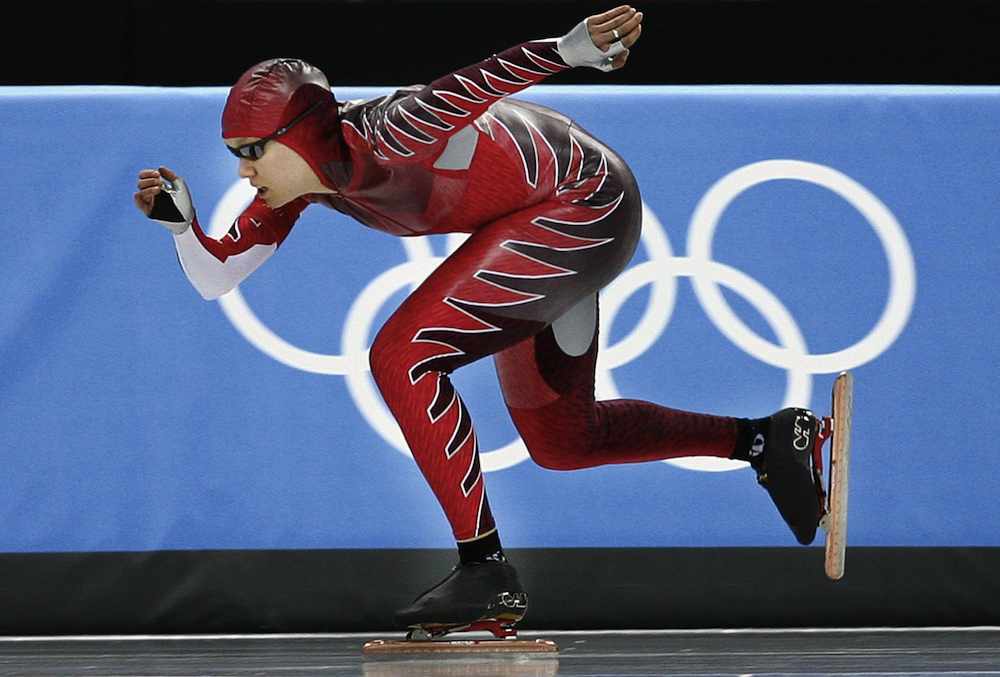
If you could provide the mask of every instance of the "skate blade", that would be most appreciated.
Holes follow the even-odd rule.
[[[366,656],[433,655],[455,655],[470,654],[474,655],[495,654],[558,654],[558,647],[553,641],[541,639],[529,640],[514,639],[454,640],[435,639],[437,640],[375,640],[365,643],[361,652]]]
[[[498,639],[516,639],[517,632],[514,626],[524,617],[527,609],[527,595],[523,592],[516,593],[504,592],[499,594],[489,604],[485,615],[470,623],[424,623],[410,626],[405,641],[424,641],[435,640],[451,633],[487,631]]]
[[[832,580],[839,580],[844,576],[846,553],[848,504],[848,489],[853,403],[853,375],[848,372],[842,372],[835,381],[832,394],[833,406],[832,419],[833,425],[830,458],[828,498],[829,504],[827,512],[819,523],[826,532],[825,555],[825,574]]]
[[[485,617],[471,623],[456,624],[436,623],[427,623],[410,627],[406,637],[406,641],[424,641],[435,640],[448,634],[467,632],[489,632],[497,639],[509,639],[516,638],[517,632],[514,626],[522,618],[524,614],[500,614],[492,617]]]

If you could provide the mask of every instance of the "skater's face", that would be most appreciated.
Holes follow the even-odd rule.
[[[252,158],[240,157],[239,162],[238,173],[240,177],[248,179],[257,190],[257,195],[272,209],[278,208],[305,194],[320,192],[330,192],[322,184],[312,169],[300,155],[277,140],[266,141],[260,158]],[[238,137],[224,140],[227,146],[235,148],[258,141],[256,137]]]

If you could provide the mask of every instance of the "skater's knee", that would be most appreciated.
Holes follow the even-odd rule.
[[[588,434],[588,427],[582,424],[575,418],[571,419],[562,413],[549,409],[525,410],[511,408],[511,413],[517,429],[534,463],[547,470],[572,470],[587,466],[585,459],[589,451],[589,441],[592,436]]]
[[[535,442],[526,445],[533,461],[541,467],[549,470],[562,471],[574,470],[582,467],[579,456],[579,452],[571,449],[569,445],[550,442]]]
[[[377,335],[369,351],[368,362],[374,380],[378,385],[384,384],[394,373],[398,373],[401,367],[398,352],[398,341],[394,340],[393,334],[387,324]]]

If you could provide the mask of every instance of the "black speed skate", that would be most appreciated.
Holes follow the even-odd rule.
[[[396,613],[396,623],[410,629],[406,639],[432,639],[452,632],[485,630],[500,638],[517,636],[513,626],[526,614],[528,597],[520,583],[515,569],[507,561],[492,561],[458,564],[445,579],[421,595],[409,606]]]
[[[753,438],[749,454],[749,462],[756,472],[758,481],[767,491],[799,543],[805,545],[812,543],[824,512],[822,486],[817,484],[813,452],[817,437],[825,434],[820,421],[810,410],[798,408],[786,408],[765,419]]]

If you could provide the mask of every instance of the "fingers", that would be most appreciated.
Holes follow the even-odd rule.
[[[138,192],[133,195],[133,201],[137,208],[147,216],[151,213],[153,205],[153,198],[147,198],[140,192]]]
[[[161,176],[170,180],[177,179],[176,175],[171,171],[165,167],[160,167],[160,170],[144,169],[139,172],[137,183],[138,192],[134,193],[133,198],[135,204],[138,209],[148,216],[152,209],[156,195],[162,191]]]
[[[616,70],[624,67],[629,55],[629,51],[626,51],[616,56],[612,62],[612,68]]]
[[[610,33],[613,29],[617,29],[620,35],[624,34],[623,26],[630,30],[636,23],[641,22],[642,13],[633,8],[629,7],[623,12],[603,21],[593,21],[598,17],[591,17],[588,21],[588,27],[592,35],[599,33]],[[636,20],[637,15],[640,19]]]
[[[603,23],[611,20],[618,16],[625,14],[631,9],[628,5],[623,5],[598,15],[593,16],[588,18],[588,26],[591,26],[591,22],[598,23]]]
[[[137,186],[140,192],[138,193],[151,200],[155,195],[161,191],[161,174],[155,170],[142,170],[139,175]]]
[[[640,17],[640,23],[623,38],[622,41],[623,45],[628,48],[634,45],[638,40],[641,34],[642,29],[641,22],[642,13],[641,12],[636,16]]]
[[[151,201],[162,189],[162,185],[161,178],[170,181],[174,181],[179,178],[177,174],[165,166],[160,166],[158,170],[148,169],[141,170],[138,175],[137,186],[140,192],[135,195],[141,195],[143,199]]]
[[[636,43],[641,33],[641,25],[644,14],[628,6],[623,6],[604,14],[589,17],[587,21],[588,29],[595,45],[603,51],[607,51],[610,45],[620,40],[627,49]]]
[[[138,191],[134,195],[134,197],[141,200],[145,203],[152,205],[156,197],[161,191],[159,188],[149,188]]]

